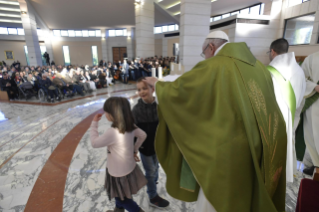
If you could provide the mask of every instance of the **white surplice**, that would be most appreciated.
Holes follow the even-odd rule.
[[[290,81],[296,97],[296,108],[299,108],[302,102],[304,95],[306,87],[306,82],[303,70],[296,61],[294,53],[293,52],[276,56],[271,62],[270,66],[274,67],[283,77],[285,80]],[[283,96],[283,93],[280,86],[276,80],[274,76],[272,76],[274,87],[276,99],[279,107],[282,113],[284,119],[286,123],[287,139],[287,155],[286,174],[286,178],[287,182],[293,182],[293,176],[296,171],[296,165],[295,140],[294,135],[295,133],[291,112]],[[298,116],[298,110],[295,115]]]
[[[306,145],[311,157],[314,166],[319,166],[319,99],[304,113],[304,136]],[[315,53],[307,57],[302,65],[303,70],[306,78],[306,89],[305,98],[310,97],[316,93],[315,88],[319,79],[319,52]]]

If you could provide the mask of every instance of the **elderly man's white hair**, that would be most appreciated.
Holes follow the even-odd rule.
[[[218,48],[224,44],[224,43],[228,42],[227,40],[216,38],[207,38],[204,43],[203,46],[203,48],[206,48],[207,45],[211,44],[217,48]]]

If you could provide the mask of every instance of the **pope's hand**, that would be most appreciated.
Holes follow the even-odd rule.
[[[153,77],[146,77],[145,80],[142,80],[145,82],[149,85],[153,87],[155,86],[155,83],[159,80],[157,78]]]
[[[315,88],[315,90],[318,94],[319,92],[319,86],[318,84]]]
[[[103,114],[96,114],[93,119],[93,121],[97,122],[100,121],[101,118]]]

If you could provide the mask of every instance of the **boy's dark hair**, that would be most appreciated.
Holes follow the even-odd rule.
[[[134,124],[134,119],[131,110],[130,104],[126,98],[118,97],[112,97],[108,99],[107,99],[105,103],[103,108],[105,112],[109,113],[112,117],[113,118],[113,122],[112,127],[114,128],[118,128],[120,133],[131,132],[137,128]]]
[[[278,54],[282,54],[287,53],[289,48],[289,44],[287,40],[283,38],[281,38],[276,40],[271,43],[270,50],[272,49]]]
[[[144,76],[142,78],[141,76],[138,80],[137,78],[137,83],[139,83],[146,79]]]

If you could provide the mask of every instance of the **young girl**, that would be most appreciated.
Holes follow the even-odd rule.
[[[98,122],[101,118],[103,114],[97,114],[92,121],[90,132],[90,138],[93,149],[94,148],[108,147],[108,151],[105,186],[109,199],[115,198],[116,202],[116,208],[112,211],[106,211],[109,212],[124,212],[125,209],[130,212],[144,212],[132,198],[132,194],[136,194],[139,190],[147,184],[147,181],[136,162],[140,161],[137,155],[139,148],[146,138],[146,134],[134,125],[134,120],[128,100],[120,97],[112,97],[107,100],[104,105],[105,116],[112,123],[112,127],[107,130],[102,136],[99,136],[98,129]],[[136,143],[134,145],[134,138],[137,137]]]

